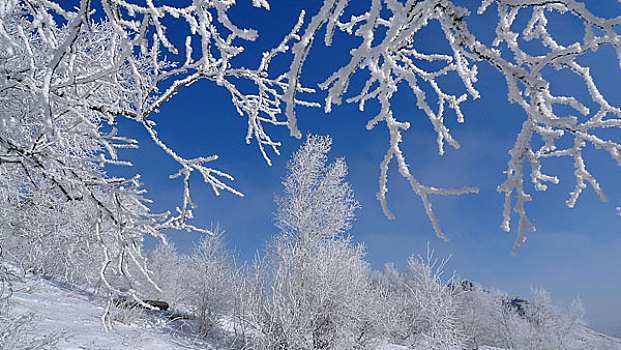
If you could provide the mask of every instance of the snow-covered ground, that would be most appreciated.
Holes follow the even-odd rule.
[[[111,330],[107,332],[101,320],[105,305],[101,300],[97,300],[87,293],[78,291],[48,280],[32,277],[14,293],[10,301],[9,317],[15,318],[21,315],[32,313],[35,318],[34,327],[27,330],[32,337],[47,334],[62,334],[56,346],[60,349],[92,350],[139,349],[160,350],[183,349],[209,349],[214,347],[181,331],[179,321],[173,323],[163,315],[156,312],[114,310],[112,314],[115,321]]]
[[[111,313],[114,320],[112,330],[106,331],[101,319],[106,304],[86,292],[80,291],[62,284],[37,277],[29,277],[25,283],[19,285],[19,290],[13,294],[10,303],[9,318],[17,319],[20,315],[33,314],[35,321],[30,328],[25,329],[25,337],[40,338],[46,335],[61,335],[56,344],[58,349],[85,350],[108,350],[127,349],[136,350],[215,349],[230,348],[227,346],[218,346],[215,341],[207,342],[202,338],[198,338],[183,330],[190,326],[184,321],[170,321],[164,313],[158,312],[116,309]],[[592,350],[621,350],[621,340],[584,328],[582,336],[590,339],[589,343],[593,345]],[[380,350],[406,350],[406,347],[395,345],[383,345]],[[483,347],[478,350],[504,350],[490,347]],[[8,349],[4,344],[0,344],[0,349]],[[0,319],[0,330],[5,326]]]

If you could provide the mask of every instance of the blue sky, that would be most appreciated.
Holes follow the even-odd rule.
[[[587,148],[585,153],[587,164],[610,198],[610,202],[602,203],[590,187],[583,193],[575,208],[566,208],[565,202],[574,186],[572,162],[569,158],[544,162],[544,170],[560,177],[561,183],[545,192],[537,192],[529,185],[534,201],[527,204],[527,210],[538,232],[527,232],[528,239],[515,258],[510,255],[516,232],[505,233],[499,228],[504,197],[495,190],[503,181],[508,155],[525,115],[520,108],[507,102],[504,78],[483,61],[479,66],[479,81],[476,85],[483,97],[462,104],[466,122],[458,125],[450,115],[448,124],[462,148],[456,151],[448,146],[446,156],[438,156],[433,130],[428,120],[416,107],[412,95],[405,89],[395,97],[395,115],[412,123],[411,130],[404,134],[403,150],[414,174],[425,184],[440,186],[479,186],[479,195],[432,197],[434,210],[444,231],[452,240],[447,243],[437,239],[419,201],[393,167],[389,174],[389,204],[397,219],[386,219],[375,196],[378,186],[379,164],[388,145],[387,131],[381,125],[370,131],[365,130],[365,122],[374,116],[377,105],[370,104],[367,112],[360,113],[355,105],[337,106],[328,116],[320,109],[298,107],[299,127],[303,133],[330,134],[333,139],[332,157],[345,157],[350,170],[349,180],[361,205],[351,232],[357,241],[365,244],[372,267],[379,269],[388,261],[402,267],[410,254],[425,254],[427,241],[439,257],[451,256],[446,272],[446,278],[454,271],[458,276],[516,295],[529,297],[531,287],[546,288],[557,302],[567,304],[576,296],[582,297],[590,327],[621,337],[621,302],[618,297],[621,286],[621,217],[615,215],[614,208],[621,204],[620,169],[604,151]],[[156,116],[157,128],[163,140],[185,157],[218,154],[221,159],[211,165],[235,175],[234,186],[246,195],[243,199],[225,192],[218,198],[196,175],[192,184],[193,198],[198,205],[196,224],[218,223],[226,231],[230,245],[242,259],[250,259],[277,230],[273,225],[274,195],[282,192],[281,180],[286,174],[285,166],[291,153],[304,141],[291,138],[286,128],[269,128],[273,139],[282,141],[281,156],[272,155],[273,166],[267,166],[255,144],[245,145],[246,119],[237,115],[226,91],[209,82],[199,82],[180,91]],[[141,140],[141,150],[124,151],[121,155],[135,163],[133,169],[111,169],[115,172],[140,173],[157,210],[169,210],[181,202],[181,182],[167,177],[177,170],[176,164],[155,146],[140,127],[128,121],[119,121],[124,134]],[[238,6],[231,11],[231,19],[240,26],[259,29],[260,39],[249,46],[239,63],[251,66],[261,52],[276,44],[295,22],[302,4],[313,15],[317,8],[315,2],[272,1],[272,10],[252,9],[249,1],[240,0]],[[303,72],[302,80],[307,86],[323,81],[333,69],[347,60],[348,38],[336,36],[333,48],[327,48],[317,39]],[[586,58],[605,96],[614,102],[621,99],[618,83],[621,72],[612,49],[604,48]],[[445,41],[439,39],[437,26],[431,25],[427,32],[416,37],[416,47],[424,53],[447,49]],[[489,44],[494,28],[494,8],[482,16],[472,15],[468,25]],[[596,14],[607,17],[620,14],[621,6],[615,1],[590,0],[586,6]],[[561,40],[581,37],[583,28],[568,16],[567,21],[551,29]],[[586,89],[571,77],[558,75],[552,92],[584,94]],[[184,251],[200,238],[194,233],[178,232],[169,236]],[[453,77],[447,80],[457,92],[463,89]],[[456,3],[471,8],[479,1],[465,0]],[[276,61],[276,70],[284,70],[283,61]],[[618,132],[607,136],[619,138]]]

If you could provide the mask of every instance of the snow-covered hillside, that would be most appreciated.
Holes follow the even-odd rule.
[[[105,302],[88,293],[68,287],[56,282],[32,276],[24,283],[18,285],[18,291],[14,293],[10,301],[9,318],[15,321],[21,315],[31,315],[35,321],[19,329],[19,333],[10,334],[9,338],[2,338],[1,332],[7,325],[6,320],[0,319],[0,349],[12,350],[21,349],[18,345],[25,345],[25,340],[30,339],[49,340],[57,349],[86,350],[146,349],[153,350],[192,349],[229,349],[229,345],[218,345],[218,341],[212,340],[208,342],[187,331],[191,326],[191,321],[172,321],[166,317],[166,313],[158,312],[115,309],[113,313],[113,328],[107,332],[102,324],[101,317],[104,311]],[[588,338],[593,350],[621,350],[621,340],[584,328],[583,336]],[[383,345],[380,350],[406,350],[406,347],[394,345]],[[503,350],[495,348],[484,347],[479,350]],[[227,338],[226,330],[222,330],[222,337]]]
[[[183,321],[171,321],[161,313],[142,310],[130,310],[116,309],[112,311],[112,329],[107,333],[101,319],[104,312],[105,303],[89,294],[40,277],[30,277],[25,284],[18,285],[19,290],[10,298],[9,318],[15,320],[21,315],[31,314],[34,318],[34,322],[21,329],[21,339],[17,339],[17,334],[12,335],[15,346],[23,345],[24,339],[40,338],[47,337],[53,339],[59,349],[99,350],[130,349],[134,350],[209,349],[218,347],[206,343],[202,340],[183,332]],[[6,339],[4,344],[0,344],[0,350],[16,350],[7,346],[10,339]],[[0,323],[0,329],[5,328],[7,324]]]

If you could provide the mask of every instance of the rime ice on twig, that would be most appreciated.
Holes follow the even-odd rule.
[[[444,121],[446,109],[454,110],[459,123],[465,121],[459,105],[467,99],[467,94],[455,95],[445,92],[437,79],[446,74],[455,73],[460,77],[471,97],[478,98],[478,93],[472,85],[476,80],[476,67],[469,64],[456,46],[453,55],[420,53],[413,46],[415,34],[433,20],[440,22],[447,37],[453,43],[450,23],[446,22],[444,13],[438,10],[439,1],[408,1],[404,4],[396,1],[373,0],[368,11],[345,22],[341,22],[340,18],[348,1],[325,1],[321,10],[314,18],[294,50],[295,57],[289,75],[295,79],[301,71],[301,65],[314,36],[321,25],[327,25],[325,44],[330,45],[334,27],[338,27],[341,31],[362,38],[362,43],[352,50],[350,61],[331,75],[320,87],[329,91],[325,104],[325,112],[330,112],[333,104],[340,104],[349,86],[351,78],[357,71],[368,70],[368,77],[362,91],[356,96],[346,99],[347,103],[358,103],[360,111],[364,110],[366,101],[376,99],[380,105],[380,112],[367,123],[367,129],[372,129],[381,122],[385,123],[390,137],[390,145],[380,166],[379,191],[377,196],[387,217],[393,218],[386,201],[388,168],[391,161],[395,158],[400,174],[408,180],[413,191],[421,198],[426,212],[438,237],[446,239],[433,212],[428,196],[432,194],[457,194],[476,193],[478,189],[470,187],[454,189],[442,189],[421,184],[412,174],[400,147],[402,132],[409,129],[410,123],[398,120],[392,113],[391,99],[401,83],[407,84],[416,97],[418,108],[431,122],[437,134],[438,152],[443,155],[445,142],[455,148],[459,148],[459,144],[452,136]],[[425,92],[420,86],[423,82],[431,86],[438,101],[436,110],[431,106]],[[442,63],[442,68],[435,71],[427,71],[416,62],[421,60]],[[379,43],[373,45],[377,27],[385,27],[386,33]],[[296,134],[295,116],[288,108],[287,113],[292,134]],[[381,15],[383,9],[388,11],[390,15]],[[464,16],[466,11],[457,9]]]
[[[587,168],[582,151],[588,143],[605,150],[621,165],[621,145],[617,142],[600,138],[594,132],[601,128],[621,127],[621,109],[610,104],[598,90],[588,67],[581,66],[575,59],[604,45],[612,45],[621,61],[621,47],[619,36],[613,28],[621,24],[621,17],[610,19],[602,19],[589,12],[583,4],[572,0],[539,2],[526,0],[496,1],[499,20],[493,45],[506,44],[514,56],[513,62],[503,57],[498,51],[486,48],[477,41],[469,47],[477,57],[488,61],[501,70],[505,77],[509,90],[509,101],[516,103],[523,108],[527,116],[513,148],[510,152],[511,159],[508,164],[507,179],[497,190],[506,193],[502,227],[506,232],[510,230],[511,196],[516,191],[517,201],[512,210],[519,214],[518,236],[512,253],[516,254],[518,248],[525,239],[524,229],[536,230],[526,216],[524,203],[532,199],[525,191],[523,163],[528,162],[531,168],[531,180],[536,190],[546,190],[546,182],[557,184],[558,177],[542,173],[541,159],[552,157],[571,157],[573,161],[576,185],[566,203],[569,208],[574,206],[582,191],[589,183],[603,201],[608,201],[599,183]],[[557,96],[550,91],[550,83],[543,74],[543,70],[548,67],[575,74],[583,80],[592,101],[597,107],[594,113],[574,96]],[[578,17],[584,25],[585,33],[584,39],[565,46],[558,43],[547,30],[548,20],[545,12],[555,11]],[[525,41],[539,40],[548,52],[538,56],[531,56],[520,45],[520,37]],[[527,11],[523,8],[530,8],[530,20],[521,33],[513,32],[512,26],[519,11]],[[576,116],[563,117],[554,112],[554,105],[565,105],[575,110]],[[559,148],[556,143],[565,136],[573,139],[573,145],[566,148]],[[533,138],[537,134],[545,143],[536,150],[533,145]],[[486,1],[478,12],[484,12],[491,1]],[[601,37],[595,34],[596,30],[602,32]]]
[[[617,32],[621,17],[606,19],[595,16],[581,3],[571,0],[545,1],[523,0],[484,0],[477,12],[484,13],[495,3],[498,14],[496,36],[490,48],[481,42],[468,30],[467,23],[470,12],[448,0],[409,1],[373,0],[368,10],[347,20],[340,19],[349,1],[325,0],[323,6],[307,28],[301,40],[294,48],[294,60],[288,74],[291,83],[286,98],[291,99],[305,58],[315,35],[322,26],[326,26],[326,45],[330,45],[335,28],[348,35],[359,37],[363,41],[352,50],[350,61],[332,74],[320,87],[328,90],[325,105],[326,112],[330,112],[333,104],[340,104],[348,90],[351,78],[358,71],[367,70],[368,76],[363,88],[356,96],[347,98],[346,103],[358,103],[361,112],[368,100],[378,100],[381,111],[366,124],[369,130],[384,121],[390,135],[390,146],[381,164],[378,197],[387,216],[392,217],[386,203],[388,165],[396,157],[400,174],[409,181],[413,190],[421,199],[438,236],[445,238],[431,209],[427,194],[460,194],[477,192],[475,188],[448,189],[444,190],[420,184],[412,174],[399,145],[403,134],[411,125],[394,117],[390,99],[401,86],[407,85],[416,98],[418,108],[431,122],[437,135],[437,148],[443,155],[445,142],[457,149],[460,145],[452,136],[444,120],[446,109],[453,109],[459,123],[465,121],[459,105],[468,97],[478,98],[479,94],[475,87],[477,76],[476,62],[485,61],[504,74],[509,92],[508,100],[521,106],[525,112],[526,119],[511,151],[505,182],[497,188],[506,195],[501,228],[510,231],[511,209],[519,215],[518,231],[513,254],[525,239],[524,229],[536,230],[526,215],[525,203],[532,199],[524,187],[524,163],[531,166],[530,178],[536,190],[544,191],[549,183],[558,184],[559,178],[543,173],[541,159],[551,157],[569,157],[573,160],[576,185],[566,203],[571,208],[589,183],[604,202],[606,197],[594,176],[588,171],[582,152],[587,143],[605,150],[621,165],[621,146],[618,142],[602,139],[593,132],[599,128],[621,128],[621,109],[610,104],[598,90],[589,68],[577,63],[577,58],[606,44],[615,49],[621,63],[621,41]],[[593,103],[598,106],[594,113],[574,96],[556,96],[550,90],[550,83],[541,72],[548,67],[570,72],[579,76],[584,82]],[[580,18],[585,28],[584,39],[563,47],[548,33],[546,11],[555,11]],[[439,53],[428,54],[415,50],[416,33],[425,28],[431,21],[438,21],[450,48],[450,54]],[[437,78],[454,72],[460,77],[467,94],[451,95],[443,89]],[[522,49],[523,41],[539,40],[548,51],[544,54],[534,57]],[[530,11],[530,20],[521,33],[514,32],[512,28],[519,11]],[[291,133],[299,136],[292,104],[288,101],[287,116]],[[554,105],[564,105],[574,109],[578,116],[558,116],[553,109]],[[443,66],[435,71],[424,70],[419,61],[432,61]],[[559,149],[556,142],[565,136],[573,139],[573,146]],[[437,109],[431,106],[427,94],[431,90],[437,100]],[[535,148],[534,136],[543,139],[544,146]],[[497,49],[501,45],[506,45],[510,54]],[[425,90],[420,86],[423,82],[432,88]]]

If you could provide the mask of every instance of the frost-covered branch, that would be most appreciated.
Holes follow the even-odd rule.
[[[324,2],[324,6],[308,28],[300,43],[304,43],[304,36],[318,30],[312,23],[327,23],[326,45],[331,43],[332,28],[337,27],[344,33],[362,38],[362,42],[351,51],[351,58],[348,63],[336,71],[319,86],[328,91],[325,108],[326,112],[330,112],[333,104],[341,104],[344,96],[347,92],[353,75],[359,71],[366,71],[368,75],[364,86],[358,95],[348,98],[345,102],[358,104],[360,110],[364,112],[366,101],[377,100],[380,106],[379,114],[367,122],[367,129],[372,129],[381,122],[385,124],[390,136],[390,145],[380,166],[379,191],[377,196],[387,217],[395,218],[388,208],[386,196],[388,191],[387,182],[388,169],[392,159],[396,160],[399,173],[408,180],[413,191],[421,198],[426,212],[438,237],[449,239],[442,232],[429,200],[431,194],[456,194],[477,193],[478,189],[469,187],[443,189],[425,185],[415,178],[401,149],[402,133],[410,128],[410,122],[398,120],[393,114],[392,97],[401,85],[406,85],[415,95],[418,108],[431,122],[437,134],[438,153],[443,154],[445,141],[454,148],[459,148],[459,144],[452,136],[444,121],[446,109],[455,111],[458,123],[465,121],[459,105],[467,99],[467,94],[457,95],[446,92],[437,78],[455,72],[463,81],[469,94],[476,99],[479,95],[472,85],[476,80],[476,66],[471,66],[457,49],[452,56],[440,53],[427,54],[419,52],[413,46],[415,34],[434,20],[441,22],[448,39],[453,35],[444,24],[443,13],[437,9],[441,1],[409,1],[405,2],[373,0],[368,11],[345,22],[339,21],[348,1]],[[422,84],[429,84],[432,88],[438,107],[434,110]],[[426,70],[420,61],[434,62],[442,66],[436,70]],[[295,118],[288,114],[291,131],[295,130]],[[386,33],[382,36],[375,32],[378,27],[385,27]],[[290,76],[302,68],[292,65]],[[330,3],[332,11],[325,10]],[[316,19],[321,15],[324,10],[322,19]]]
[[[525,203],[532,199],[525,187],[525,164],[530,167],[530,180],[536,190],[545,191],[548,183],[558,184],[560,178],[543,172],[542,159],[553,157],[570,157],[574,166],[575,187],[566,203],[571,208],[589,183],[603,201],[607,200],[599,183],[588,169],[582,151],[588,144],[607,151],[621,166],[621,146],[617,141],[604,139],[596,132],[603,129],[621,127],[620,109],[608,101],[599,90],[588,66],[580,62],[579,58],[607,45],[614,47],[621,62],[621,44],[617,33],[621,18],[601,18],[592,14],[583,3],[572,0],[546,1],[522,0],[483,0],[478,12],[482,13],[494,6],[498,13],[497,35],[489,47],[467,29],[471,19],[470,10],[457,6],[450,0],[413,0],[402,2],[391,0],[373,0],[368,9],[347,19],[342,18],[349,1],[326,0],[294,49],[295,56],[289,72],[290,80],[296,83],[313,38],[322,26],[326,27],[326,45],[330,46],[335,27],[346,35],[359,38],[348,62],[329,76],[319,87],[328,91],[324,108],[330,113],[333,104],[341,104],[347,93],[353,76],[360,71],[367,73],[362,90],[344,100],[349,103],[357,103],[363,112],[368,101],[375,100],[379,105],[379,113],[367,123],[368,130],[383,122],[389,131],[390,145],[380,167],[379,191],[377,196],[386,215],[391,218],[386,199],[388,166],[396,158],[400,174],[409,181],[414,192],[420,197],[438,236],[445,238],[431,209],[428,194],[460,194],[477,192],[477,188],[441,189],[421,184],[414,176],[400,147],[403,132],[409,130],[411,122],[393,114],[392,97],[399,89],[406,88],[413,92],[419,111],[429,119],[437,135],[438,154],[443,155],[445,142],[457,150],[459,143],[453,137],[445,122],[445,115],[454,114],[458,123],[466,121],[460,106],[470,96],[475,99],[480,96],[476,88],[478,64],[483,61],[492,65],[504,76],[509,91],[508,100],[522,107],[526,117],[510,155],[506,181],[497,188],[506,195],[501,228],[510,231],[511,209],[519,215],[518,232],[513,254],[525,239],[524,229],[536,230],[526,215]],[[561,45],[548,31],[547,12],[557,12],[562,15],[577,17],[584,25],[585,37],[568,45]],[[557,82],[548,78],[550,68],[576,75],[583,80],[591,101],[580,101],[577,95],[564,96],[553,93]],[[439,22],[450,52],[423,53],[416,49],[416,35],[433,21]],[[448,93],[440,77],[457,74],[465,90],[462,95]],[[531,18],[521,32],[515,32],[515,20],[521,11]],[[531,54],[528,45],[538,40],[545,49],[545,53]],[[287,108],[289,127],[293,135],[297,129],[295,114]],[[569,115],[558,112],[560,106],[573,110]],[[288,97],[294,94],[291,85]]]
[[[517,201],[513,208],[519,215],[518,237],[513,251],[515,255],[519,246],[525,240],[524,229],[536,230],[529,221],[523,204],[532,198],[525,192],[523,164],[527,162],[531,168],[530,178],[536,190],[546,190],[546,183],[559,183],[558,177],[542,173],[541,159],[553,157],[570,157],[573,161],[576,185],[566,203],[569,208],[574,206],[582,191],[589,183],[603,202],[607,199],[598,181],[588,170],[582,152],[589,143],[597,148],[606,150],[617,163],[621,165],[621,143],[603,139],[596,133],[606,128],[617,128],[621,126],[621,109],[613,105],[601,94],[588,67],[577,63],[580,57],[605,45],[614,46],[621,63],[621,53],[618,35],[614,29],[621,23],[621,17],[605,19],[592,15],[581,2],[569,1],[497,1],[497,8],[499,21],[493,46],[505,45],[513,52],[513,61],[501,56],[500,50],[486,48],[479,42],[470,40],[468,48],[479,58],[489,61],[504,73],[509,91],[508,101],[521,105],[527,116],[510,155],[506,181],[497,189],[505,194],[505,206],[502,226],[505,231],[509,231],[512,193],[516,191]],[[578,17],[584,25],[585,34],[583,39],[567,45],[560,45],[549,32],[546,12],[557,12]],[[591,101],[579,101],[577,96],[565,96],[553,94],[554,84],[546,77],[546,70],[551,68],[576,75],[583,80]],[[519,11],[530,11],[530,20],[521,33],[514,32],[512,26]],[[526,42],[539,40],[546,49],[546,54],[532,55],[524,47]],[[573,112],[566,116],[554,110],[561,106],[568,106]],[[492,2],[486,0],[478,11],[482,13]],[[588,108],[589,104],[596,106],[594,111]],[[562,146],[568,143],[572,146]]]
[[[190,176],[198,173],[217,195],[223,190],[243,196],[228,183],[234,177],[207,165],[218,159],[217,155],[188,158],[177,152],[159,136],[155,120],[158,109],[184,87],[205,79],[228,90],[238,114],[249,119],[245,142],[256,141],[264,158],[271,163],[265,147],[271,147],[277,155],[280,143],[272,140],[266,125],[280,126],[281,104],[288,85],[283,75],[273,77],[268,74],[272,58],[288,51],[303,22],[303,13],[288,36],[258,61],[255,69],[234,66],[230,61],[243,52],[245,43],[258,37],[256,30],[239,28],[228,18],[227,11],[235,2],[215,0],[198,0],[182,6],[120,0],[82,1],[74,8],[61,1],[37,0],[11,0],[0,5],[0,157],[0,190],[9,232],[28,241],[33,250],[28,259],[42,256],[49,238],[44,234],[46,225],[58,225],[53,212],[64,218],[82,210],[93,227],[86,228],[88,239],[70,245],[91,244],[100,248],[100,285],[121,292],[113,281],[119,276],[129,288],[125,295],[136,298],[134,270],[149,278],[140,247],[144,234],[164,239],[160,231],[168,229],[192,230],[210,234],[209,230],[189,224],[195,206],[190,195]],[[142,125],[156,145],[180,167],[170,178],[181,178],[184,186],[182,203],[174,213],[152,214],[139,175],[127,178],[108,176],[106,165],[132,165],[118,156],[118,149],[138,148],[138,141],[121,135],[116,125],[118,118],[126,118]],[[68,223],[53,243],[61,245],[76,227]],[[77,259],[77,252],[60,260],[68,263]],[[254,1],[254,6],[270,8],[266,1]],[[175,38],[178,32],[186,35],[179,44]],[[10,217],[15,212],[26,214]]]

